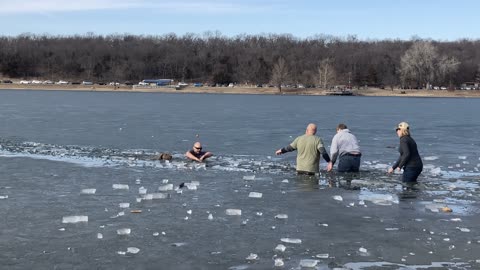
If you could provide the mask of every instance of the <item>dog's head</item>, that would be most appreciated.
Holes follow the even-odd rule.
[[[170,160],[172,159],[172,155],[168,153],[161,153],[159,157],[159,160]]]

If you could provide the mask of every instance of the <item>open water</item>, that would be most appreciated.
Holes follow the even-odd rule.
[[[38,91],[0,91],[0,264],[2,269],[360,269],[480,269],[480,153],[480,122],[478,118],[479,99],[230,95]],[[338,123],[344,122],[358,138],[363,152],[361,173],[348,176],[325,173],[326,162],[321,163],[322,173],[317,177],[297,177],[295,173],[295,152],[275,157],[274,151],[290,143],[311,122],[319,124],[318,132],[328,149]],[[395,125],[401,121],[409,122],[425,166],[418,187],[407,191],[399,182],[400,174],[388,175],[384,172],[398,157]],[[205,165],[187,162],[182,155],[199,139],[205,149],[215,154]],[[173,162],[154,161],[150,158],[159,152],[174,153]]]

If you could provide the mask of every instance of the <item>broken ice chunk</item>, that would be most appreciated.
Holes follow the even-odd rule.
[[[274,217],[277,219],[287,219],[288,217],[288,215],[286,214],[278,214]]]
[[[122,229],[118,229],[117,232],[118,235],[129,235],[131,233],[131,229],[129,228],[120,228]]]
[[[319,261],[318,260],[310,259],[303,259],[300,261],[300,265],[301,267],[312,268],[317,266],[315,265],[317,265]]]
[[[458,227],[456,228],[462,232],[470,232],[470,229],[466,228],[462,228]]]
[[[213,215],[210,213],[208,216],[208,220],[213,220]]]
[[[88,222],[88,216],[66,216],[62,218],[62,223],[73,223]]]
[[[329,254],[327,253],[323,254],[317,254],[316,257],[319,258],[324,259],[328,259],[329,258]]]
[[[249,195],[250,198],[262,198],[263,194],[258,192],[250,192]]]
[[[343,200],[342,196],[338,195],[333,196],[333,199],[339,201],[343,201]]]
[[[184,187],[185,185],[188,189],[189,190],[197,190],[197,185],[193,183],[184,183]]]
[[[250,181],[255,180],[255,175],[251,175],[249,176],[243,176],[243,180],[249,180]]]
[[[226,215],[241,215],[242,213],[241,209],[226,209]]]
[[[367,249],[366,249],[362,247],[361,248],[360,246],[359,251],[363,253],[367,253],[368,252]]]
[[[127,250],[127,252],[133,254],[137,254],[140,250],[139,248],[133,247],[128,247]]]
[[[274,266],[277,267],[283,267],[284,265],[283,259],[279,258],[276,258],[274,261]]]
[[[284,245],[280,244],[275,247],[275,251],[283,252],[287,249],[286,248]]]
[[[112,187],[113,189],[122,190],[129,190],[129,185],[123,184],[113,184]]]
[[[129,208],[130,207],[130,203],[119,203],[119,207],[122,208]]]
[[[168,191],[173,190],[173,184],[167,184],[162,186],[161,186],[157,189],[160,191]]]
[[[96,189],[92,188],[88,189],[83,189],[81,190],[81,194],[94,194],[96,193]]]
[[[300,244],[302,243],[302,240],[301,239],[293,238],[281,238],[281,241],[285,243]]]
[[[146,188],[142,186],[142,188],[141,186],[138,190],[140,195],[141,194],[142,195],[147,193],[147,189]]]
[[[101,233],[97,233],[97,239],[103,239],[103,234]]]
[[[258,255],[253,253],[250,253],[248,257],[247,256],[246,260],[257,260],[258,259]]]

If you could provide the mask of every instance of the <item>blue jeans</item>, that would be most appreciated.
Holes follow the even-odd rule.
[[[405,167],[403,172],[402,181],[403,182],[417,182],[417,179],[423,169],[421,166],[420,168],[414,167]]]
[[[361,155],[353,155],[345,154],[347,155],[340,156],[338,165],[337,170],[339,172],[359,172],[360,163]]]

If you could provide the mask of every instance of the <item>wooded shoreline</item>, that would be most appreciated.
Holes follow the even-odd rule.
[[[104,92],[126,92],[171,93],[180,94],[185,93],[208,94],[248,94],[271,95],[301,95],[324,96],[328,94],[327,90],[316,88],[292,89],[284,89],[280,92],[277,88],[269,87],[264,88],[246,87],[186,87],[180,90],[176,90],[168,87],[144,88],[134,88],[131,86],[107,86],[61,85],[30,85],[8,84],[0,84],[0,90],[16,90],[49,91],[81,91]],[[418,90],[392,89],[369,88],[367,89],[352,90],[354,96],[358,96],[413,97],[449,97],[472,98],[480,98],[480,90],[456,90],[452,91],[444,90]]]

